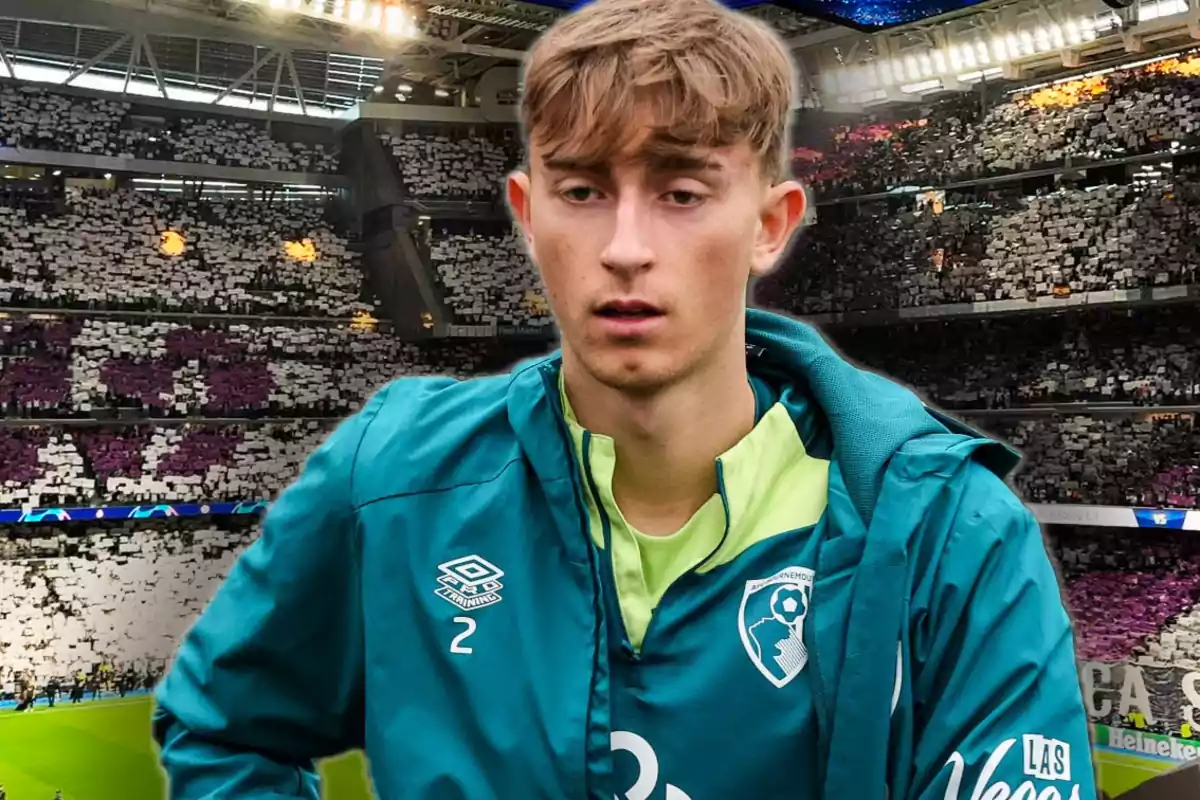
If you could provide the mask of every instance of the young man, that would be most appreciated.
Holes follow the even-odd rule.
[[[318,797],[313,759],[363,746],[381,798],[544,798],[884,800],[1091,800],[1095,794],[1070,624],[1036,523],[1000,479],[1017,457],[923,406],[912,393],[841,360],[813,330],[788,319],[745,309],[747,283],[779,260],[805,211],[802,188],[780,177],[786,166],[792,79],[787,51],[768,29],[709,0],[599,0],[552,26],[528,56],[522,105],[529,168],[510,177],[507,194],[544,281],[562,336],[562,351],[501,376],[465,381],[403,378],[383,390],[327,440],[267,514],[261,539],[248,550],[186,640],[160,690],[155,730],[175,798]]]

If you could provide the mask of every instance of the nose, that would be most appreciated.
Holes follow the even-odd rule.
[[[601,262],[606,269],[615,272],[632,273],[645,270],[654,263],[654,255],[646,228],[648,216],[641,200],[636,192],[624,192],[616,204],[611,237],[601,255]]]

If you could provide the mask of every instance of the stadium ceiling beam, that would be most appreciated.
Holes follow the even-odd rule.
[[[161,71],[156,58],[154,54],[148,36],[142,36],[142,47],[146,62],[150,68],[159,90],[163,98],[169,97]]]
[[[276,68],[270,98],[268,103],[267,112],[269,117],[273,114],[278,94],[281,81],[284,62],[284,58],[278,58],[276,64]]]
[[[0,41],[0,63],[2,63],[6,71],[9,78],[16,78],[15,72],[12,61],[2,41]]]
[[[486,26],[477,24],[470,27],[455,37],[450,41],[457,43],[464,43],[472,36],[486,29]]]
[[[844,38],[863,35],[853,30],[840,26],[834,26],[798,35],[785,40],[786,45],[793,50],[801,50],[839,40]]]
[[[212,102],[213,106],[219,104],[230,95],[258,73],[272,58],[279,57],[281,64],[283,59],[283,54],[281,50],[277,49],[272,49],[265,55],[261,57],[247,70],[231,84],[220,92]]]
[[[286,58],[287,66],[294,86],[297,102],[303,115],[307,116],[307,110],[303,87],[299,78],[293,57],[290,51],[280,58]]]
[[[127,95],[129,84],[134,74],[136,68],[140,63],[141,45],[144,38],[144,34],[135,34],[131,44],[125,72],[121,96]]]
[[[64,85],[70,85],[74,80],[87,72],[102,61],[110,56],[127,43],[132,41],[132,34],[125,34],[110,45],[88,60],[78,67],[68,75],[64,81]]]
[[[289,24],[282,24],[274,14],[264,12],[243,20],[226,19],[159,0],[4,0],[1,11],[4,18],[101,28],[116,31],[224,41],[294,50],[332,51],[387,60],[404,41],[386,41],[375,32],[339,26],[294,15]],[[520,61],[524,55],[522,51],[442,40],[429,37],[408,41],[449,53],[486,56],[508,61]]]

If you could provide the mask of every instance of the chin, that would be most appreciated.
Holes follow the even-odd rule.
[[[604,385],[623,392],[638,393],[652,392],[674,382],[685,371],[672,364],[660,354],[633,351],[635,352],[595,353],[583,359],[583,364],[595,380]]]

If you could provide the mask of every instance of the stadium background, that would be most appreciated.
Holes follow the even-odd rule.
[[[496,192],[521,155],[513,108],[519,56],[557,9],[501,0],[390,3],[340,0],[8,0],[0,5],[0,782],[11,799],[123,800],[160,797],[163,786],[148,739],[148,696],[178,638],[255,532],[259,514],[330,428],[387,379],[406,374],[488,372],[549,348],[553,335],[545,300]],[[1112,797],[1198,753],[1200,690],[1200,455],[1196,269],[1200,262],[1200,9],[1197,0],[1152,0],[1116,10],[1098,0],[989,3],[747,4],[787,38],[800,68],[794,172],[811,186],[815,211],[786,265],[758,287],[758,304],[812,319],[848,354],[917,388],[930,401],[1023,448],[1028,462],[1013,483],[1043,522],[1072,607],[1103,787]],[[369,797],[360,759],[352,755],[325,764],[333,799]],[[829,19],[830,9],[870,8],[847,27]],[[930,9],[952,14],[911,23]]]

